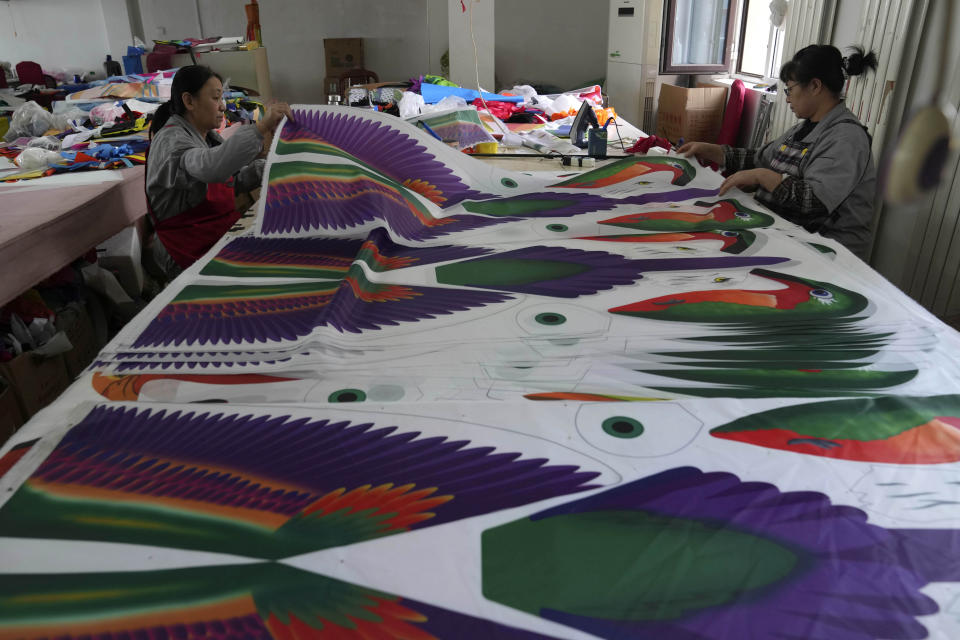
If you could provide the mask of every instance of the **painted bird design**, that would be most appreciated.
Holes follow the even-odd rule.
[[[699,207],[711,207],[707,213],[690,212],[677,209],[636,213],[600,221],[599,224],[629,228],[647,231],[680,232],[739,230],[771,226],[775,219],[769,214],[746,207],[736,199],[728,198],[712,202],[698,201],[693,204]]]
[[[958,530],[888,530],[869,523],[863,511],[834,504],[824,495],[812,492],[782,492],[769,483],[743,482],[732,473],[705,473],[693,467],[677,467],[483,531],[481,542],[483,594],[490,600],[605,638],[784,638],[784,629],[800,629],[802,637],[817,640],[858,640],[871,637],[927,638],[919,617],[936,612],[937,604],[920,589],[929,582],[956,581],[960,575]]]
[[[625,234],[590,236],[579,237],[575,239],[603,242],[632,243],[683,243],[703,241],[717,241],[721,243],[720,251],[725,253],[739,254],[752,246],[756,239],[756,234],[746,229],[742,230],[703,231],[685,232],[672,232],[645,234]]]
[[[851,316],[865,310],[869,301],[860,294],[836,285],[763,269],[754,269],[749,273],[784,286],[767,290],[727,289],[694,291],[662,296],[609,309],[611,313],[630,316],[685,322],[722,323],[751,322],[773,322],[779,318],[784,321],[821,320]]]
[[[870,462],[905,464],[935,464],[960,461],[960,395],[938,395],[934,396],[885,396],[873,398],[833,400],[779,408],[746,416],[710,430],[713,436],[753,445],[823,457]]]
[[[499,253],[435,267],[435,271],[438,283],[565,298],[572,298],[595,293],[621,285],[629,285],[642,278],[645,272],[732,268],[779,264],[787,259],[774,257],[737,257],[629,259],[617,254],[560,247],[534,246],[516,250]]]
[[[311,281],[303,283],[253,286],[233,285],[188,285],[170,302],[144,330],[133,344],[138,348],[174,345],[255,344],[286,340],[301,340],[320,327],[330,327],[338,331],[353,333],[422,320],[512,299],[509,295],[500,293],[375,283],[368,280],[360,266],[354,264],[341,281]]]
[[[83,421],[71,429],[42,464],[0,509],[0,536],[94,540],[230,553],[247,557],[275,559],[385,536],[592,488],[598,472],[550,464],[548,460],[445,437],[424,437],[420,431],[362,422],[341,421],[202,411],[185,412],[103,405],[94,408]]]
[[[638,156],[621,159],[596,169],[584,173],[550,186],[555,187],[590,189],[594,189],[616,184],[652,173],[664,172],[670,176],[670,184],[677,186],[686,186],[696,175],[696,170],[690,162],[681,158],[657,156]]]
[[[285,640],[295,638],[314,638],[318,640],[440,640],[502,638],[506,640],[547,640],[544,636],[424,603],[275,563],[258,563],[166,570],[60,574],[13,574],[0,583],[0,638],[223,638],[242,638],[254,640]]]

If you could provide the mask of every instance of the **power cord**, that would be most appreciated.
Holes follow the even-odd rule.
[[[479,70],[478,51],[474,33],[472,17],[473,15],[473,3],[477,0],[469,0],[469,23],[470,31],[475,57],[475,67],[477,90],[481,101],[484,106],[484,110],[490,111],[483,97],[483,92],[480,85],[479,78]]]

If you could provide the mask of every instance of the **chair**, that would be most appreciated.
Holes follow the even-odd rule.
[[[172,60],[173,54],[165,52],[152,52],[147,54],[146,59],[146,72],[149,73],[166,70],[172,68]]]
[[[30,61],[22,61],[16,65],[16,70],[19,83],[21,84],[42,85],[48,88],[53,88],[57,87],[56,80],[51,76],[43,73],[41,66],[37,63]]]
[[[347,102],[347,98],[350,86],[361,84],[375,83],[379,82],[379,77],[375,72],[361,68],[356,68],[345,72],[340,75],[339,81],[340,95],[344,96],[345,103]]]

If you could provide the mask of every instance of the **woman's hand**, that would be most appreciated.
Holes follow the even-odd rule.
[[[679,147],[678,152],[686,157],[694,156],[699,160],[706,162],[711,162],[722,166],[724,163],[724,154],[723,147],[720,145],[702,142],[689,142]]]
[[[772,192],[780,183],[783,179],[781,175],[769,169],[758,168],[756,169],[746,170],[737,172],[725,179],[720,188],[718,195],[722,195],[731,189],[738,188],[745,191],[754,189],[757,187],[762,187],[766,190]]]
[[[255,124],[263,136],[272,135],[275,130],[284,116],[288,117],[288,120],[293,121],[292,113],[288,104],[283,102],[273,102],[268,104],[264,116]]]

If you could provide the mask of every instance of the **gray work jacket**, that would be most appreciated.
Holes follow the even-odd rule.
[[[787,173],[805,181],[827,210],[827,217],[813,229],[826,237],[836,240],[865,260],[872,244],[872,226],[877,180],[871,149],[871,139],[852,112],[842,102],[835,107],[809,132],[798,142],[804,148],[796,167],[792,167]],[[758,150],[755,159],[756,166],[767,168],[780,163],[774,162],[783,147],[790,144],[802,123],[790,129],[782,136]],[[777,211],[775,198],[761,189],[756,195],[757,199]],[[792,220],[807,227],[805,220]]]
[[[172,114],[167,123],[152,139],[149,151],[146,175],[146,190],[150,205],[157,220],[165,220],[199,204],[205,197],[207,184],[226,182],[233,177],[236,192],[248,191],[260,185],[265,160],[256,159],[262,148],[263,136],[254,124],[243,125],[225,141],[213,130],[204,138],[185,118]]]

